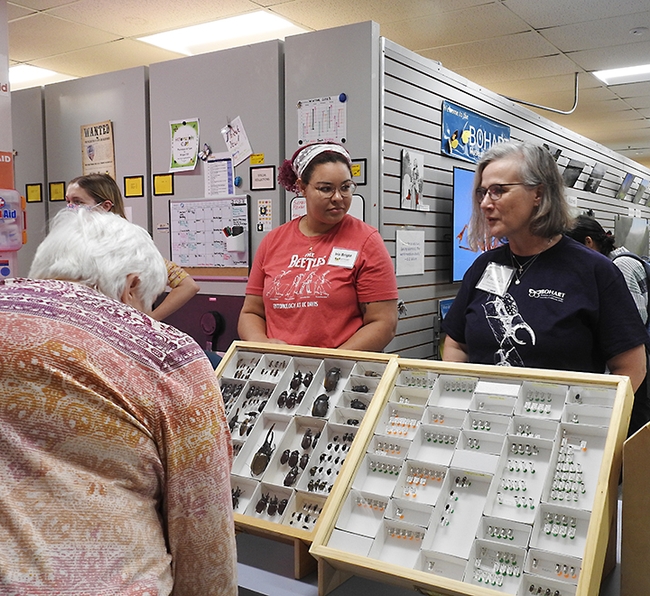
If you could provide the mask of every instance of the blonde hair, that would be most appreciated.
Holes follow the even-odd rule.
[[[76,184],[90,195],[98,205],[109,200],[112,204],[110,211],[126,219],[123,197],[120,190],[114,179],[109,174],[90,174],[77,177],[70,181],[69,184]]]

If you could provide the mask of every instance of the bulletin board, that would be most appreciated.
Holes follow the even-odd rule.
[[[247,278],[249,270],[249,197],[245,195],[192,200],[173,200],[169,203],[170,221],[171,260],[189,272],[192,276],[201,279]]]

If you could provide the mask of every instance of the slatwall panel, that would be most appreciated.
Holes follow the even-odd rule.
[[[452,213],[452,182],[454,166],[474,170],[474,164],[450,158],[441,154],[441,110],[443,100],[448,100],[510,126],[512,139],[548,144],[563,149],[558,164],[562,167],[571,159],[577,159],[587,164],[576,185],[582,189],[594,164],[600,163],[607,167],[607,172],[596,194],[568,188],[567,193],[575,202],[578,213],[592,208],[597,218],[606,229],[613,229],[616,216],[634,214],[646,219],[650,218],[650,207],[630,204],[640,178],[650,179],[650,170],[592,141],[563,128],[528,109],[476,85],[439,65],[387,40],[382,40],[382,144],[383,154],[381,231],[391,255],[395,257],[395,236],[398,229],[404,227],[425,231],[425,275],[398,276],[400,298],[406,302],[407,315],[400,319],[397,335],[386,350],[413,358],[435,358],[434,326],[438,316],[438,299],[454,296],[459,286],[451,283]],[[430,205],[430,212],[400,210],[400,174],[401,152],[404,147],[425,155],[424,202]],[[614,199],[620,184],[628,171],[638,176],[626,201]]]

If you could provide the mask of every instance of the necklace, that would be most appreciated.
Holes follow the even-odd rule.
[[[518,285],[521,283],[521,280],[526,272],[532,265],[542,253],[538,253],[524,261],[523,263],[519,261],[512,251],[510,251],[511,261],[512,265],[515,269],[515,284]]]
[[[553,245],[556,238],[562,238],[555,236],[548,239],[548,245],[539,252],[532,256],[527,258],[523,263],[518,260],[509,246],[509,248],[511,263],[515,271],[515,284],[519,285],[524,274],[530,268],[540,255]]]

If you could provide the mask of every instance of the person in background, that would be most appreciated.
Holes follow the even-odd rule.
[[[91,174],[75,178],[68,184],[66,195],[66,201],[70,207],[84,206],[114,213],[126,219],[124,203],[120,189],[114,179],[107,174]],[[201,289],[192,277],[180,267],[169,260],[165,260],[168,276],[168,284],[170,291],[160,304],[155,308],[151,316],[157,320],[162,321],[189,301]]]
[[[496,238],[504,244],[478,256],[465,275],[458,293],[442,324],[446,335],[443,360],[451,361],[604,373],[608,368],[611,373],[628,376],[635,391],[646,376],[645,344],[647,333],[622,276],[610,260],[564,235],[572,221],[564,194],[563,180],[551,155],[545,148],[528,143],[497,143],[484,153],[477,166],[473,191],[475,200],[470,220],[469,245],[474,251],[488,246]]]
[[[335,143],[314,143],[298,149],[290,160],[284,160],[277,179],[286,189],[300,193],[306,200],[306,214],[275,229],[265,236],[256,252],[238,325],[239,336],[244,340],[357,350],[382,351],[394,337],[397,323],[397,284],[390,256],[378,231],[348,213],[356,186],[352,179],[350,156],[345,148]]]
[[[633,298],[641,318],[647,329],[648,315],[648,279],[644,265],[623,246],[618,248],[615,245],[615,237],[610,233],[606,232],[598,221],[593,217],[584,214],[577,217],[567,235],[577,241],[591,249],[612,259],[623,275],[629,291]],[[650,421],[650,399],[647,375],[635,393],[635,398],[630,422],[628,430],[628,437]]]
[[[184,596],[236,596],[237,575],[230,475],[232,448],[223,402],[214,372],[199,346],[187,335],[148,316],[156,296],[166,287],[165,263],[146,231],[118,216],[82,210],[64,210],[55,215],[50,232],[36,251],[29,278],[0,281],[0,330],[4,364],[0,369],[0,509],[2,513],[0,583],[7,594],[148,594]]]

